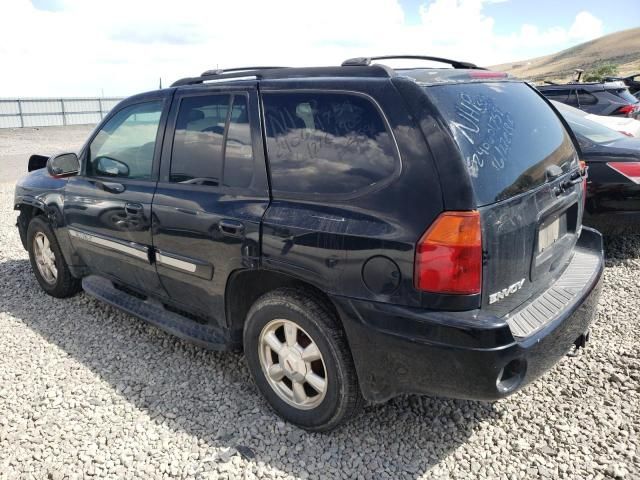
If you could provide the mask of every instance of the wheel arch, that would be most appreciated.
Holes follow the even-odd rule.
[[[242,340],[242,334],[247,314],[257,299],[269,292],[284,287],[298,288],[306,292],[311,296],[328,307],[335,316],[340,327],[344,330],[338,310],[327,294],[317,286],[291,275],[271,270],[261,269],[253,269],[249,270],[237,270],[230,275],[225,290],[225,308],[227,325],[233,337]]]

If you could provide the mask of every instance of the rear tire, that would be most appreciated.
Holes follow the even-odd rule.
[[[273,409],[284,419],[305,429],[313,431],[325,431],[333,429],[356,414],[363,404],[351,353],[344,335],[333,312],[321,301],[303,290],[288,288],[281,288],[263,295],[254,303],[248,314],[244,329],[244,350],[248,365],[256,384]]]
[[[41,217],[37,216],[30,221],[27,231],[27,245],[31,266],[37,280],[41,287],[47,294],[59,298],[65,298],[77,294],[81,289],[80,281],[72,276],[63,256],[55,235],[50,225]]]

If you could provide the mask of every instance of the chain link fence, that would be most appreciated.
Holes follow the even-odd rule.
[[[74,98],[0,98],[0,128],[9,128],[90,124],[98,123],[122,98],[114,97],[84,97]]]

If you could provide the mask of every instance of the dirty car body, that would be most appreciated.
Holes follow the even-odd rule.
[[[571,133],[543,96],[529,85],[458,62],[453,69],[394,69],[362,58],[338,67],[257,69],[240,72],[212,72],[177,82],[173,87],[125,99],[98,125],[79,154],[80,172],[65,178],[53,178],[43,169],[33,171],[17,184],[15,199],[21,238],[28,249],[27,228],[34,217],[46,218],[54,231],[72,276],[82,280],[86,291],[172,333],[212,349],[246,349],[247,326],[261,297],[281,287],[302,292],[335,317],[349,350],[361,396],[376,403],[406,392],[488,400],[500,399],[541,375],[576,344],[584,345],[597,302],[603,265],[601,235],[582,225],[584,179]],[[134,145],[121,126],[129,126],[147,140]],[[118,158],[107,156],[109,143],[119,142]],[[220,153],[214,168],[200,166]],[[148,158],[148,168],[139,167],[139,158]],[[296,373],[285,363],[287,375]]]

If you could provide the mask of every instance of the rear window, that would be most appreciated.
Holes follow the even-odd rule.
[[[610,91],[610,92],[621,98],[625,101],[631,104],[638,102],[638,100],[635,96],[630,93],[628,89],[621,89],[619,90]]]
[[[425,87],[447,124],[462,153],[468,173],[472,181],[478,206],[484,205],[503,200],[545,184],[549,167],[555,166],[567,173],[577,162],[577,155],[572,142],[563,125],[555,113],[538,95],[531,87],[519,82],[489,82]]]

